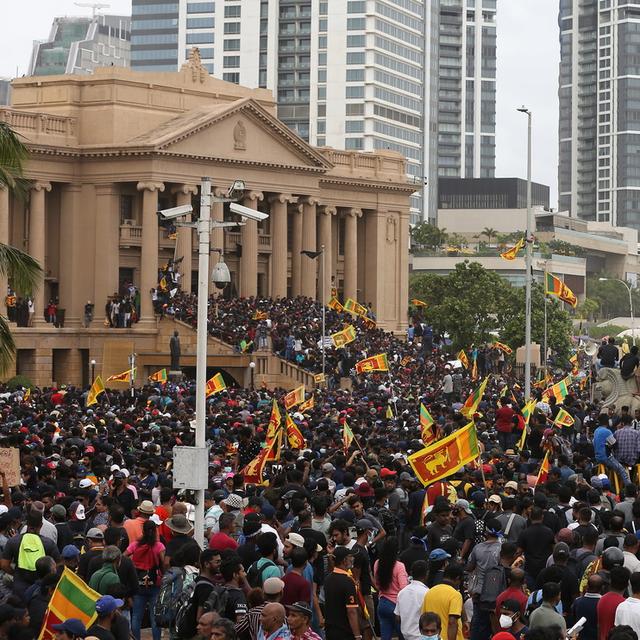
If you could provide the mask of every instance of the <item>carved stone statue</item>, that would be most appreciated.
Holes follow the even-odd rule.
[[[594,398],[603,400],[603,409],[613,405],[619,414],[621,406],[629,406],[631,415],[634,415],[636,409],[640,409],[640,398],[635,376],[628,380],[624,380],[621,376],[620,369],[604,367],[598,371],[596,378],[597,381],[594,386]]]
[[[176,329],[173,335],[170,340],[170,350],[171,358],[170,371],[180,371],[180,365],[181,349],[180,344],[179,333]]]
[[[239,120],[236,124],[233,131],[234,143],[234,150],[246,150],[246,134],[247,136],[246,128],[242,120]]]

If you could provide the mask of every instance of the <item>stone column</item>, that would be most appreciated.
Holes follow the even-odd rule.
[[[344,270],[344,299],[348,298],[357,299],[357,257],[358,253],[357,232],[357,219],[362,216],[362,210],[354,208],[346,211],[345,220]]]
[[[120,232],[118,200],[118,189],[116,184],[110,183],[96,185],[95,247],[94,262],[95,266],[94,279],[94,323],[98,324],[103,321],[103,314],[99,312],[105,307],[108,297],[119,291],[119,240]]]
[[[288,251],[287,247],[288,243],[287,236],[287,212],[288,204],[292,199],[292,195],[282,194],[279,194],[269,197],[270,209],[270,216],[272,251],[271,264],[271,295],[273,298],[282,297],[286,297],[287,291],[287,257]]]
[[[34,324],[44,324],[44,319],[45,303],[44,276],[46,272],[45,259],[45,193],[51,191],[51,184],[47,182],[34,182],[31,187],[29,230],[29,254],[39,263],[43,270],[42,276],[37,284],[37,290],[33,293],[34,307]]]
[[[255,297],[257,293],[258,242],[257,222],[253,220],[246,220],[246,224],[242,227],[241,236],[242,254],[240,268],[240,297]],[[264,195],[260,192],[252,191],[245,196],[243,203],[244,206],[257,210],[259,201],[263,200]]]
[[[291,248],[291,292],[293,297],[301,295],[302,290],[301,287],[302,278],[301,273],[301,267],[302,233],[303,229],[302,210],[302,205],[296,205],[293,209],[292,241]]]
[[[331,296],[331,278],[333,274],[333,254],[332,239],[333,241],[332,226],[333,216],[335,216],[337,211],[333,206],[326,205],[319,208],[320,218],[320,223],[319,227],[320,237],[319,244],[324,246],[324,255],[322,259],[324,267],[324,289],[321,272],[318,287],[319,293],[318,297],[321,302],[326,305],[330,300]]]
[[[75,183],[62,185],[60,217],[60,266],[59,289],[60,305],[66,309],[65,327],[79,325],[83,317],[84,305],[90,299],[95,304],[94,315],[97,322],[101,323],[104,316],[102,312],[106,300],[95,300],[95,287],[86,288],[86,279],[92,276],[91,270],[85,262],[91,254],[91,250],[83,237],[81,196],[82,192],[82,185]],[[96,253],[102,241],[101,237],[96,243]]]
[[[0,243],[5,244],[9,244],[9,193],[8,189],[0,187]],[[0,276],[0,315],[7,317],[6,297],[8,292],[8,280],[6,275]]]
[[[177,234],[177,242],[176,255],[177,259],[184,258],[180,264],[179,270],[182,275],[181,282],[181,286],[182,290],[188,293],[191,291],[192,280],[193,230],[187,227],[178,227]],[[195,185],[184,184],[173,189],[173,193],[177,194],[176,206],[192,205],[192,197],[198,193],[198,187]],[[183,219],[187,222],[191,222],[193,216],[189,215]]]
[[[164,184],[156,182],[138,182],[137,187],[138,191],[143,191],[142,218],[142,234],[140,290],[141,304],[141,321],[152,322],[154,318],[154,312],[150,290],[158,286],[158,248],[159,244],[157,211],[158,203],[158,193],[164,191]]]
[[[312,197],[306,197],[300,200],[303,208],[302,237],[302,250],[317,251],[316,220],[316,207],[318,200]],[[317,291],[317,278],[319,258],[311,259],[303,255],[301,258],[301,283],[302,295],[308,297],[315,298]]]

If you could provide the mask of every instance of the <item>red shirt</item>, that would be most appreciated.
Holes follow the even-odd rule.
[[[211,536],[209,542],[209,548],[212,549],[218,550],[221,552],[227,549],[236,550],[239,546],[237,542],[232,538],[226,534],[221,532],[218,532]]]
[[[597,605],[598,635],[598,640],[606,640],[609,631],[614,627],[615,615],[618,605],[626,600],[618,593],[610,592],[603,595],[600,599]]]
[[[511,433],[513,430],[513,417],[515,413],[512,408],[507,405],[502,407],[496,411],[496,430],[500,432],[507,433]]]
[[[285,605],[291,605],[299,601],[311,603],[311,586],[308,580],[293,571],[285,575],[283,579],[284,583],[283,595],[281,600],[281,604]]]
[[[524,615],[528,598],[526,594],[520,589],[511,587],[500,593],[496,600],[496,616],[499,617],[502,604],[505,600],[514,599],[520,603],[521,614]]]

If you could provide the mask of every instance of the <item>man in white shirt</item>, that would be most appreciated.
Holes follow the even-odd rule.
[[[416,560],[411,567],[411,574],[412,578],[411,582],[398,593],[394,614],[400,618],[401,630],[402,634],[406,640],[420,640],[422,635],[419,628],[419,620],[425,595],[429,590],[426,585],[428,566],[426,562],[422,560]]]
[[[640,572],[640,562],[636,555],[640,546],[640,542],[634,533],[625,534],[623,545],[624,563],[624,567],[628,569],[631,573]]]
[[[632,596],[628,598],[617,607],[615,617],[615,626],[624,625],[629,625],[640,637],[640,573],[636,572],[631,575],[630,582]]]
[[[205,505],[207,508],[205,514],[205,535],[208,539],[212,535],[219,532],[219,518],[224,512],[219,503],[226,497],[223,490],[217,490],[209,495],[205,492]]]

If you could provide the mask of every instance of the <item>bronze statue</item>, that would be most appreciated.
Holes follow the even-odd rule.
[[[180,363],[181,349],[180,344],[179,333],[176,329],[173,335],[170,340],[170,350],[171,358],[170,371],[180,371]]]

